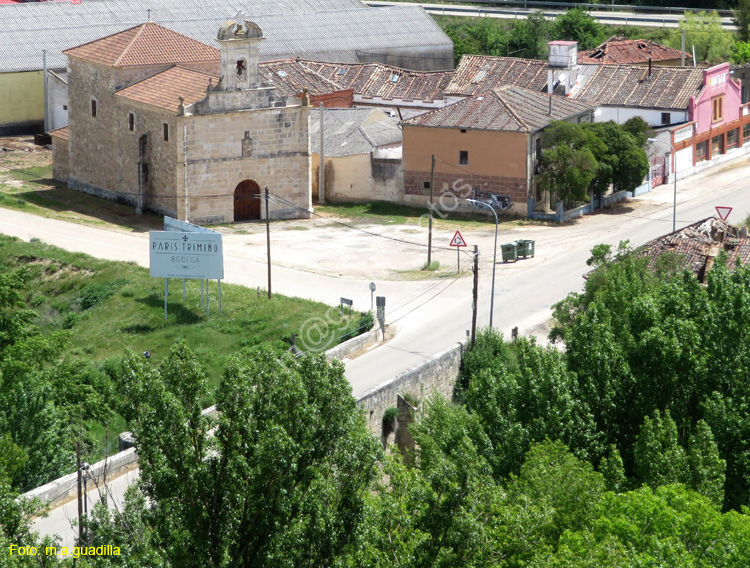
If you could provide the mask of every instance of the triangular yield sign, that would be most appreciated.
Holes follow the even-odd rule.
[[[715,207],[715,208],[720,218],[725,222],[733,207],[717,206]]]
[[[456,231],[450,243],[450,246],[461,247],[466,247],[467,245],[459,231]]]

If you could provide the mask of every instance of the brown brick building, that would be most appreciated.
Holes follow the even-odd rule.
[[[522,215],[527,215],[527,199],[531,194],[539,135],[552,120],[564,120],[574,122],[593,122],[593,108],[586,103],[517,87],[507,86],[480,94],[457,103],[403,121],[404,190],[406,203],[424,203],[430,193],[431,155],[435,155],[434,194],[436,199],[470,198],[474,190],[494,197],[493,202],[502,203],[504,210]]]
[[[69,71],[69,126],[53,133],[54,175],[73,188],[133,204],[137,210],[146,208],[197,223],[216,223],[265,218],[266,213],[259,195],[266,185],[276,197],[269,206],[271,218],[307,217],[311,209],[308,128],[309,107],[296,98],[288,99],[263,81],[258,71],[258,50],[263,38],[258,26],[249,21],[228,22],[219,29],[219,50],[150,22],[66,51]]]

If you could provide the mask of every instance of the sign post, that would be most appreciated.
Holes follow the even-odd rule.
[[[461,273],[460,272],[460,247],[466,247],[467,245],[465,241],[460,233],[461,232],[457,230],[448,246],[456,247],[457,253],[457,272]]]
[[[203,285],[203,279],[223,279],[223,257],[222,234],[214,232],[150,231],[150,273],[151,277],[165,278],[165,320],[167,315],[168,278],[195,279],[200,279]],[[208,316],[208,298],[206,298],[206,307]]]

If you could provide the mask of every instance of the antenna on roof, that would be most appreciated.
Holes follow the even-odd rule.
[[[150,17],[151,9],[148,9],[147,12],[147,21],[149,22],[151,21]]]

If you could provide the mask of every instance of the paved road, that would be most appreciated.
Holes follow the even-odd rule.
[[[522,334],[544,334],[539,325],[550,318],[550,307],[571,291],[580,290],[591,247],[599,243],[617,244],[624,239],[636,246],[671,230],[672,222],[672,185],[662,187],[613,212],[589,216],[569,226],[541,229],[524,234],[526,238],[536,238],[538,250],[555,246],[561,253],[497,267],[494,324],[507,335],[513,326],[518,326]],[[360,394],[451,346],[464,337],[471,321],[471,278],[433,282],[385,282],[379,284],[378,293],[390,298],[389,319],[399,331],[391,341],[346,364],[346,373],[355,394]],[[109,231],[38,218],[14,211],[0,209],[0,232],[26,238],[37,237],[61,247],[118,260],[130,260],[146,265],[146,236]],[[750,167],[745,159],[731,167],[678,182],[677,228],[715,214],[716,204],[735,208],[730,221],[741,222],[750,211],[750,193],[747,182]],[[327,301],[348,293],[360,306],[370,301],[365,280],[328,277],[282,268],[273,271],[276,292]],[[254,286],[265,282],[265,266],[243,259],[231,246],[231,236],[225,236],[228,252],[225,258],[227,281]],[[73,535],[66,520],[75,516],[75,502],[36,522],[35,529],[44,534],[59,533],[70,539]],[[491,270],[491,249],[481,251],[479,325],[488,323]],[[110,485],[118,500],[130,479],[119,478]]]
[[[552,9],[537,7],[525,9],[518,7],[494,7],[486,5],[460,4],[442,4],[420,3],[410,3],[421,6],[429,13],[439,15],[463,16],[472,17],[488,17],[506,19],[526,18],[530,14],[541,9],[548,19],[553,19],[565,11],[558,8]],[[645,27],[662,27],[677,28],[683,15],[676,13],[659,13],[624,11],[590,10],[589,14],[599,23],[611,25],[631,25]],[[371,1],[365,1],[368,6],[375,7],[404,6],[405,2]],[[737,29],[731,17],[722,17],[720,20],[724,31],[733,31]]]

